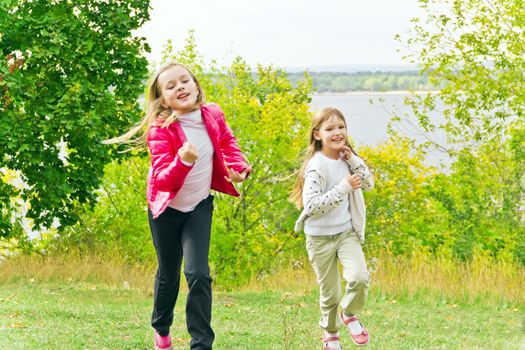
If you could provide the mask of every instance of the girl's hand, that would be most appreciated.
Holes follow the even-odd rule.
[[[199,156],[197,148],[192,144],[189,142],[185,142],[182,146],[178,151],[178,156],[184,161],[190,163],[194,163],[198,157]]]
[[[350,148],[346,145],[339,150],[340,158],[340,159],[345,160],[349,160],[353,155],[353,153]]]
[[[229,176],[226,176],[224,177],[226,181],[231,182],[240,182],[244,181],[247,175],[248,170],[247,169],[240,173],[237,172],[227,167],[226,168]]]
[[[346,178],[346,179],[350,184],[354,190],[361,187],[361,183],[362,181],[361,176],[357,174],[352,174],[354,175],[348,175]]]

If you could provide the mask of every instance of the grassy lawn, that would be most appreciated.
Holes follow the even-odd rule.
[[[37,349],[152,349],[152,330],[149,325],[152,295],[139,290],[107,287],[82,283],[56,284],[33,282],[29,281],[4,283],[0,290],[0,349],[18,350]],[[400,295],[394,296],[372,290],[366,311],[360,316],[372,335],[369,349],[525,349],[525,328],[522,305],[494,302],[487,298],[472,301],[448,300],[422,292],[411,297]],[[255,350],[272,349],[321,349],[320,334],[317,324],[319,316],[317,290],[288,292],[271,291],[263,292],[215,292],[213,323],[217,336],[214,349],[251,349]],[[182,293],[176,308],[175,320],[172,332],[176,349],[189,349],[189,337],[185,330],[184,315],[185,294]],[[346,350],[354,348],[347,334],[343,334],[342,340]]]

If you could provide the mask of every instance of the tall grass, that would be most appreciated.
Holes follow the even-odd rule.
[[[489,255],[477,255],[469,262],[460,262],[449,257],[441,257],[422,252],[415,252],[410,257],[396,256],[382,251],[378,256],[376,263],[372,267],[376,286],[389,293],[414,295],[424,293],[425,291],[436,292],[445,297],[472,301],[481,297],[488,297],[496,302],[504,302],[523,303],[525,299],[525,267],[511,260],[494,258]]]
[[[398,297],[411,297],[415,296],[433,298],[440,297],[468,302],[474,302],[479,299],[490,300],[496,303],[504,303],[523,304],[525,300],[525,268],[518,263],[511,260],[494,258],[488,255],[478,255],[468,262],[462,262],[450,257],[438,256],[423,252],[415,252],[409,256],[396,256],[389,252],[384,251],[377,254],[367,263],[371,274],[372,290]],[[314,273],[307,260],[303,262],[297,262],[272,274],[252,280],[245,288],[249,290],[259,291],[268,289],[275,290],[293,290],[298,291],[316,286]]]
[[[439,257],[426,253],[415,253],[410,256],[396,256],[387,252],[381,252],[368,262],[371,273],[373,291],[400,297],[427,296],[432,299],[438,296],[456,300],[474,301],[480,298],[506,303],[521,304],[525,301],[525,268],[510,260],[497,259],[487,255],[478,255],[472,261],[464,263],[449,257]],[[97,284],[119,288],[126,287],[151,292],[156,263],[132,265],[117,257],[109,261],[95,255],[83,256],[76,254],[70,254],[66,256],[20,256],[10,258],[0,263],[0,283],[26,281],[60,283],[66,284],[71,282]],[[240,289],[254,291],[272,290],[287,291],[310,291],[316,288],[315,276],[306,257],[304,261],[294,263],[261,277],[255,278]],[[231,289],[231,286],[216,285],[215,290]]]
[[[74,253],[58,256],[23,255],[12,257],[0,262],[0,282],[6,283],[27,282],[41,282],[59,284],[77,283],[100,284],[111,287],[140,289],[146,291],[151,289],[156,266],[152,263],[131,265],[123,259],[118,257],[108,258],[95,255],[81,255]]]

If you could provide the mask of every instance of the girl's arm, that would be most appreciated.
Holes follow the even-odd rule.
[[[345,178],[337,185],[325,193],[322,193],[322,186],[321,182],[324,181],[317,171],[309,171],[305,176],[304,180],[303,195],[303,205],[307,215],[312,216],[316,214],[324,214],[332,210],[352,191],[352,187],[349,182]]]
[[[350,158],[346,160],[346,161],[353,173],[358,174],[362,179],[361,188],[365,191],[371,191],[374,187],[374,178],[368,167],[362,159],[354,154]]]
[[[167,128],[153,127],[149,130],[147,142],[151,155],[153,174],[153,179],[160,191],[169,192],[173,192],[181,188],[187,175],[194,165],[185,165],[178,155],[174,153]]]

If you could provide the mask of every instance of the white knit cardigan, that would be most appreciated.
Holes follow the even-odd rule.
[[[308,174],[314,176],[314,180],[311,187],[306,185],[303,191],[303,198],[304,208],[295,224],[295,231],[299,232],[303,230],[305,220],[312,215],[325,211],[342,201],[347,192],[341,189],[341,186],[336,185],[333,189],[326,189],[326,176],[323,170],[329,166],[325,158],[316,154],[308,163],[304,176]],[[347,162],[351,174],[357,174],[361,176],[362,180],[361,188],[348,192],[349,200],[349,209],[352,219],[352,224],[361,242],[364,243],[365,239],[366,215],[366,208],[362,190],[369,191],[373,189],[374,185],[374,179],[372,174],[362,159],[354,154]]]

